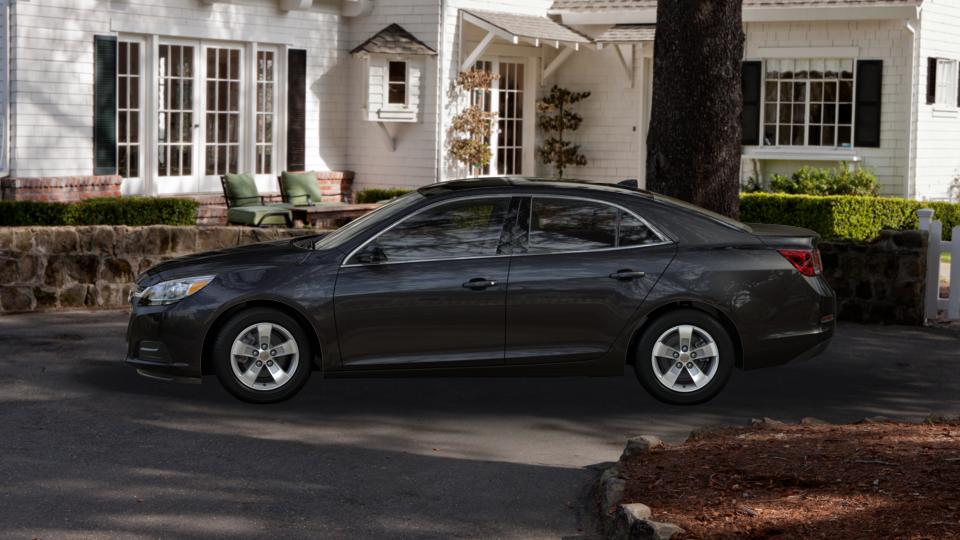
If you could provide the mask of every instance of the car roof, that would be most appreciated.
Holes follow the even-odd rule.
[[[534,177],[505,176],[501,177],[483,177],[453,180],[423,186],[417,190],[423,196],[430,197],[459,192],[488,189],[503,188],[533,189],[538,188],[573,189],[598,192],[633,195],[653,199],[653,194],[648,191],[617,184],[603,183],[595,183],[582,180],[563,180]]]

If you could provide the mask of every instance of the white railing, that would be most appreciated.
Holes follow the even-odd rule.
[[[933,219],[935,210],[924,208],[916,211],[919,218],[919,229],[928,231],[927,265],[924,302],[925,306],[925,318],[929,320],[937,319],[941,310],[945,310],[947,320],[960,320],[960,263],[960,245],[960,224],[952,229],[951,241],[945,241],[942,237],[942,222]],[[949,253],[951,257],[949,268],[950,285],[948,298],[940,297],[940,280],[941,254],[945,252]]]

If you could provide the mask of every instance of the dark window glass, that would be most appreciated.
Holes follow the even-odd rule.
[[[535,253],[589,250],[615,247],[616,239],[616,228],[618,209],[604,204],[572,199],[534,198],[531,206],[529,243],[528,252]]]
[[[402,104],[406,103],[406,62],[389,62],[388,97],[389,104]]]
[[[659,242],[661,240],[644,223],[634,216],[621,210],[620,215],[619,246],[624,247],[650,244]]]
[[[395,262],[488,256],[497,255],[504,218],[508,210],[510,199],[506,197],[462,200],[441,205],[412,216],[379,236],[352,258],[351,263],[358,263],[361,257],[372,254],[381,262]]]

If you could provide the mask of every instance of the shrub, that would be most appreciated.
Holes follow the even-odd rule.
[[[852,172],[844,163],[837,169],[823,169],[806,166],[800,168],[789,177],[777,174],[773,175],[770,184],[770,192],[781,193],[824,196],[831,195],[877,195],[877,179],[872,173],[857,166]]]
[[[358,191],[355,198],[357,203],[374,203],[398,197],[409,192],[410,190],[398,188],[380,189],[382,188],[371,188]]]
[[[169,198],[125,197],[123,198],[95,198],[73,203],[64,203],[29,201],[0,201],[0,226],[59,226],[82,225],[127,225],[138,226],[162,224],[167,225],[194,225],[199,203],[191,199]]]
[[[812,229],[826,239],[850,239],[868,241],[874,239],[882,229],[916,229],[918,225],[917,209],[932,208],[935,212],[935,219],[942,221],[945,239],[949,239],[952,227],[960,224],[960,205],[946,202],[934,202],[895,198],[851,196],[818,196],[760,193],[741,194],[740,221],[791,225]]]

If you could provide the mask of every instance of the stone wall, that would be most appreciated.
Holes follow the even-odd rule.
[[[874,323],[922,325],[924,321],[924,303],[927,239],[926,232],[883,230],[877,239],[870,243],[847,241],[820,242],[825,277],[837,295],[839,320]]]
[[[20,312],[67,308],[101,308],[124,307],[135,276],[153,265],[180,255],[314,233],[312,229],[264,229],[237,227],[184,227],[162,226],[137,227],[117,226],[88,226],[84,227],[52,227],[0,228],[0,312]]]

